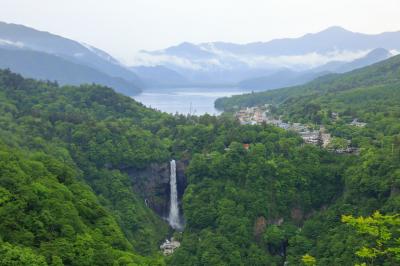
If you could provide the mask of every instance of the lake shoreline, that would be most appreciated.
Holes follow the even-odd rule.
[[[189,88],[172,88],[166,89],[162,88],[158,89],[149,89],[137,95],[131,96],[132,98],[148,107],[172,114],[178,113],[179,114],[201,115],[205,114],[216,115],[222,114],[222,110],[216,109],[214,105],[215,100],[219,98],[246,93],[247,91],[240,88],[228,88],[230,87],[218,88],[214,87],[206,88],[191,87]]]

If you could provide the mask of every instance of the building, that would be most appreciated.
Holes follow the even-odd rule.
[[[325,148],[329,146],[328,145],[330,144],[331,139],[331,135],[328,133],[321,133],[322,146]]]
[[[300,136],[303,138],[304,142],[309,144],[318,145],[318,144],[320,140],[320,132],[318,131],[307,131],[305,132],[299,132]]]
[[[170,242],[167,238],[166,240],[160,247],[160,248],[163,252],[163,254],[167,256],[168,255],[172,255],[175,250],[176,249],[180,247],[180,242],[177,241],[173,239],[172,237]]]
[[[364,127],[368,124],[367,123],[361,122],[360,123],[356,117],[350,124],[352,126],[360,127]]]
[[[339,118],[339,114],[336,112],[332,112],[331,114],[331,118],[335,120],[338,120]]]

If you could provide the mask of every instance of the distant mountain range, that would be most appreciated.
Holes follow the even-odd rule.
[[[302,84],[327,73],[344,73],[382,60],[400,52],[400,32],[390,32],[372,35],[351,32],[339,27],[332,27],[318,33],[307,34],[299,38],[273,40],[268,42],[258,42],[246,44],[238,44],[222,42],[215,42],[195,44],[185,42],[179,45],[156,51],[141,51],[137,57],[137,65],[129,67],[124,65],[107,53],[95,47],[46,32],[36,30],[25,26],[0,22],[0,66],[33,78],[55,80],[62,84],[96,83],[108,86],[127,95],[133,95],[148,87],[164,89],[189,86],[196,87],[237,86],[250,90],[265,90]]]
[[[182,75],[177,72],[167,68],[163,66],[137,66],[129,68],[138,76],[139,76],[144,83],[148,87],[165,87],[169,88],[174,87],[178,87],[190,84],[190,82]]]
[[[139,91],[139,88],[133,83],[119,77],[112,77],[94,68],[84,65],[75,63],[54,55],[36,51],[16,49],[13,50],[0,48],[0,68],[8,68],[23,75],[24,77],[46,80],[56,81],[62,85],[76,85],[88,83],[88,84],[92,83],[101,84],[113,88],[118,91],[127,95],[131,95]]]
[[[312,69],[313,72],[324,72],[343,73],[347,72],[373,64],[387,59],[394,55],[387,50],[383,48],[376,48],[363,57],[354,60],[350,62],[342,61],[333,61],[319,67]]]
[[[141,51],[137,57],[137,62],[143,65],[150,64],[162,65],[177,72],[191,82],[200,82],[206,80],[211,83],[236,84],[241,81],[252,78],[273,75],[283,71],[290,73],[289,80],[294,72],[304,72],[334,62],[343,71],[347,70],[343,65],[358,59],[362,58],[375,49],[382,48],[393,54],[397,54],[400,49],[400,32],[389,32],[373,35],[352,32],[340,27],[332,27],[320,32],[306,35],[299,38],[290,38],[273,40],[268,42],[258,42],[246,44],[238,44],[222,42],[217,42],[194,44],[187,42],[161,50],[153,51]],[[366,63],[360,62],[360,66],[365,66]],[[348,65],[348,69],[355,68]]]
[[[330,108],[345,109],[350,110],[350,116],[357,112],[353,107],[359,105],[357,107],[375,114],[375,109],[384,102],[396,105],[396,98],[398,98],[400,86],[400,54],[372,65],[344,73],[329,74],[302,85],[265,91],[232,96],[216,99],[215,106],[221,110],[230,111],[241,108],[269,104],[274,104],[287,111],[294,117],[299,117],[299,110],[306,110],[305,106],[309,103],[316,105],[330,105]],[[382,124],[378,123],[379,130],[382,130]],[[320,111],[314,108],[315,113]],[[383,119],[375,117],[374,119],[382,120]],[[370,101],[371,105],[367,105]]]
[[[65,38],[46,32],[36,30],[25,26],[0,22],[0,47],[1,49],[0,66],[33,78],[55,80],[63,84],[97,83],[115,88],[118,91],[131,95],[139,93],[140,89],[143,85],[138,76],[121,64],[109,54],[94,47]]]
[[[310,71],[298,72],[288,69],[284,69],[265,76],[257,77],[249,79],[244,80],[238,83],[238,86],[241,88],[251,90],[253,91],[268,90],[287,87],[303,84],[308,82],[316,78],[324,75],[330,72],[314,72]]]
[[[393,55],[392,53],[382,48],[378,48],[373,50],[366,55],[350,62],[342,61],[332,61],[328,63],[310,70],[302,71],[295,71],[288,69],[281,70],[265,76],[244,80],[238,83],[239,87],[251,90],[268,90],[304,84],[318,77],[331,73],[344,73],[376,63],[387,59]]]

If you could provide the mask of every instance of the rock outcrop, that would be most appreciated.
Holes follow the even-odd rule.
[[[253,234],[256,240],[259,241],[261,240],[262,235],[265,231],[266,229],[267,223],[266,219],[262,216],[261,216],[256,219],[253,229]]]
[[[152,164],[148,167],[143,169],[127,169],[126,171],[130,177],[132,182],[132,186],[135,192],[139,194],[144,200],[147,206],[154,210],[158,215],[164,218],[167,218],[169,213],[170,199],[170,167],[169,162],[159,164]],[[187,184],[187,179],[185,175],[185,170],[188,163],[187,161],[176,161],[177,186],[178,192],[178,199],[180,204]]]

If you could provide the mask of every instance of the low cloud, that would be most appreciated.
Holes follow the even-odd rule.
[[[350,51],[334,50],[324,54],[314,52],[301,55],[287,56],[288,55],[276,56],[267,56],[235,54],[218,49],[213,44],[209,43],[202,47],[202,48],[217,55],[221,60],[234,61],[240,62],[247,65],[251,68],[271,68],[277,67],[294,68],[298,67],[313,68],[327,63],[333,61],[340,61],[349,62],[362,57],[369,53],[371,50]]]
[[[0,45],[3,46],[11,46],[19,48],[23,48],[24,46],[25,45],[21,42],[16,42],[4,39],[0,39]]]
[[[302,55],[290,56],[277,56],[273,57],[267,56],[256,57],[244,58],[244,61],[248,63],[248,65],[254,68],[262,67],[267,65],[272,66],[290,68],[313,68],[327,63],[333,61],[340,61],[349,62],[362,57],[366,55],[371,50],[366,50],[364,51],[358,51],[354,52],[350,51],[334,51],[324,54],[317,53],[315,52]]]
[[[196,64],[189,60],[184,58],[163,54],[152,54],[144,52],[139,52],[134,59],[134,62],[132,66],[146,66],[169,65],[175,65],[178,67],[195,70],[197,70],[201,68],[201,66]]]
[[[180,68],[191,70],[195,70],[199,71],[204,70],[211,68],[222,68],[224,67],[221,62],[218,58],[204,59],[205,60],[197,59],[192,60],[185,58],[177,56],[164,54],[159,54],[143,52],[139,52],[134,59],[134,62],[132,66],[158,66],[156,65],[174,66]]]
[[[314,52],[302,55],[288,56],[266,56],[250,55],[236,54],[226,51],[217,49],[211,44],[206,45],[199,48],[214,54],[214,58],[206,58],[202,59],[194,58],[190,59],[164,53],[153,53],[141,52],[136,56],[134,65],[140,65],[151,66],[160,65],[173,66],[178,68],[182,68],[190,70],[211,71],[218,69],[220,70],[247,69],[267,69],[288,68],[298,70],[304,70],[313,68],[327,63],[333,61],[340,61],[349,62],[362,57],[369,53],[370,50],[351,51],[335,50],[323,54]]]
[[[390,50],[390,52],[393,56],[398,55],[400,54],[400,51],[396,50]]]

